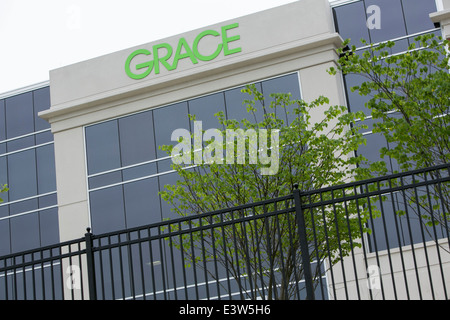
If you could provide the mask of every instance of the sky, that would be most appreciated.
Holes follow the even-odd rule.
[[[245,15],[297,1],[294,0],[146,0],[0,0],[0,94],[49,80],[49,71],[60,67],[171,36]]]

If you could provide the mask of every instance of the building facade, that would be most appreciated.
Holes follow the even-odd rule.
[[[171,159],[159,146],[173,143],[170,134],[179,127],[193,132],[193,123],[187,114],[195,114],[198,120],[203,120],[203,129],[217,127],[215,113],[222,110],[229,119],[241,119],[246,116],[241,90],[246,84],[254,83],[266,97],[271,93],[289,92],[296,98],[311,101],[323,94],[330,99],[330,105],[347,105],[350,111],[366,111],[364,98],[349,90],[362,79],[352,76],[330,76],[326,70],[336,66],[338,57],[335,51],[347,37],[361,52],[365,49],[358,40],[362,38],[371,43],[395,40],[397,53],[404,51],[416,35],[423,34],[450,35],[450,0],[369,0],[347,1],[301,0],[290,4],[223,22],[150,43],[116,52],[51,71],[49,82],[0,96],[0,183],[7,183],[10,190],[2,195],[4,202],[0,204],[0,256],[81,237],[88,226],[97,234],[144,225],[175,217],[158,193],[166,185],[176,183],[177,174],[170,169]],[[385,139],[370,132],[372,120],[367,112],[367,147],[360,150],[371,162],[379,159],[378,149],[386,145]],[[391,160],[388,164],[393,172],[398,168]],[[322,114],[318,111],[311,118],[319,120]],[[378,9],[382,20],[374,21]],[[408,245],[406,240],[396,246]]]
[[[38,117],[38,113],[50,108],[50,97],[48,84],[43,84],[39,87],[17,94],[13,94],[0,100],[0,172],[2,184],[7,184],[11,187],[9,191],[1,195],[3,201],[0,205],[0,254],[4,255],[50,244],[57,243],[59,239],[58,210],[57,204],[53,136],[48,122]]]

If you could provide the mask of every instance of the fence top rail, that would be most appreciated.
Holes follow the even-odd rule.
[[[263,200],[257,202],[249,203],[242,205],[224,209],[217,210],[196,215],[192,215],[163,221],[132,228],[116,231],[95,235],[94,236],[95,239],[100,238],[105,238],[111,236],[115,236],[123,234],[127,234],[142,231],[144,230],[158,228],[170,225],[176,225],[174,224],[184,223],[195,220],[199,220],[207,218],[214,216],[218,216],[223,215],[229,213],[240,211],[257,207],[262,207],[276,203],[280,203],[285,202],[289,200],[293,200],[293,193],[288,195],[279,197],[273,199]],[[282,210],[288,210],[291,208],[286,208]],[[212,228],[209,225],[208,228]]]
[[[386,193],[390,191],[390,189],[401,188],[415,187],[416,186],[436,183],[450,181],[450,163],[445,164],[427,168],[404,172],[372,178],[364,180],[355,181],[343,184],[326,187],[324,188],[300,192],[301,196],[303,197],[315,194],[320,194],[347,189],[362,187],[373,184],[376,184],[384,182],[388,182],[396,179],[409,177],[413,177],[417,176],[421,174],[425,174],[433,172],[437,172],[443,170],[448,169],[448,173],[447,177],[428,180],[422,184],[418,183],[403,184],[403,180],[400,188],[399,186],[380,190],[382,193]]]
[[[290,207],[284,209],[267,212],[256,215],[235,218],[225,221],[215,222],[203,225],[189,225],[185,228],[171,228],[172,225],[180,226],[183,223],[189,222],[188,220],[180,221],[176,223],[171,223],[175,220],[170,220],[168,224],[161,224],[156,226],[158,229],[158,234],[150,234],[141,236],[141,235],[124,240],[120,240],[112,242],[110,241],[110,237],[124,235],[126,232],[119,232],[106,234],[93,235],[93,239],[100,241],[95,243],[93,247],[94,251],[108,250],[112,248],[127,246],[160,239],[168,239],[182,235],[205,231],[246,222],[282,215],[295,212],[295,207]],[[141,231],[147,230],[149,229],[142,229],[125,234],[129,235]],[[108,239],[108,243],[101,243],[102,241]]]
[[[62,251],[66,248],[68,248],[68,253],[75,255],[82,251],[86,249],[81,249],[82,245],[85,241],[85,237],[80,238],[58,243],[56,244],[36,248],[24,251],[14,253],[2,256],[0,256],[0,261],[4,261],[9,259],[13,259],[19,257],[33,257],[37,254],[42,254],[48,252],[53,255],[54,250]],[[78,249],[72,250],[73,246],[77,246],[78,244]],[[58,257],[61,255],[60,253]]]
[[[42,257],[30,260],[24,261],[1,267],[0,268],[0,275],[12,270],[18,270],[26,268],[33,268],[42,266],[45,264],[49,264],[60,263],[64,259],[78,257],[81,255],[86,253],[86,249],[82,249],[71,252],[65,253],[60,253],[50,256],[46,257]],[[17,254],[14,258],[20,257]]]

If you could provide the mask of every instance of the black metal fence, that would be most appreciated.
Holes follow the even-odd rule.
[[[279,299],[448,299],[450,280],[449,210],[450,202],[450,164],[312,191],[293,190],[291,195],[241,206],[96,236],[88,231],[83,238],[25,252],[0,257],[0,300],[43,299]]]

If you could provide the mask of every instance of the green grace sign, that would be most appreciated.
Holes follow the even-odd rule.
[[[136,50],[129,55],[125,64],[125,69],[126,73],[130,78],[139,80],[146,77],[154,70],[154,74],[159,74],[161,65],[169,71],[176,70],[179,60],[189,58],[193,64],[197,64],[199,60],[204,61],[209,61],[215,59],[222,51],[225,56],[243,51],[240,47],[229,49],[229,43],[240,39],[239,35],[228,37],[227,31],[238,27],[239,23],[235,23],[221,27],[221,32],[213,30],[206,30],[198,34],[191,46],[187,43],[186,38],[179,38],[178,45],[172,63],[168,61],[172,57],[173,49],[171,45],[167,43],[157,44],[152,47],[152,52],[146,49],[140,49]],[[206,36],[217,37],[221,40],[214,52],[200,53],[198,47],[200,41]],[[148,56],[153,55],[153,59],[136,65],[132,71],[131,63],[134,58],[141,55]],[[160,57],[160,51],[163,47],[167,53]]]

